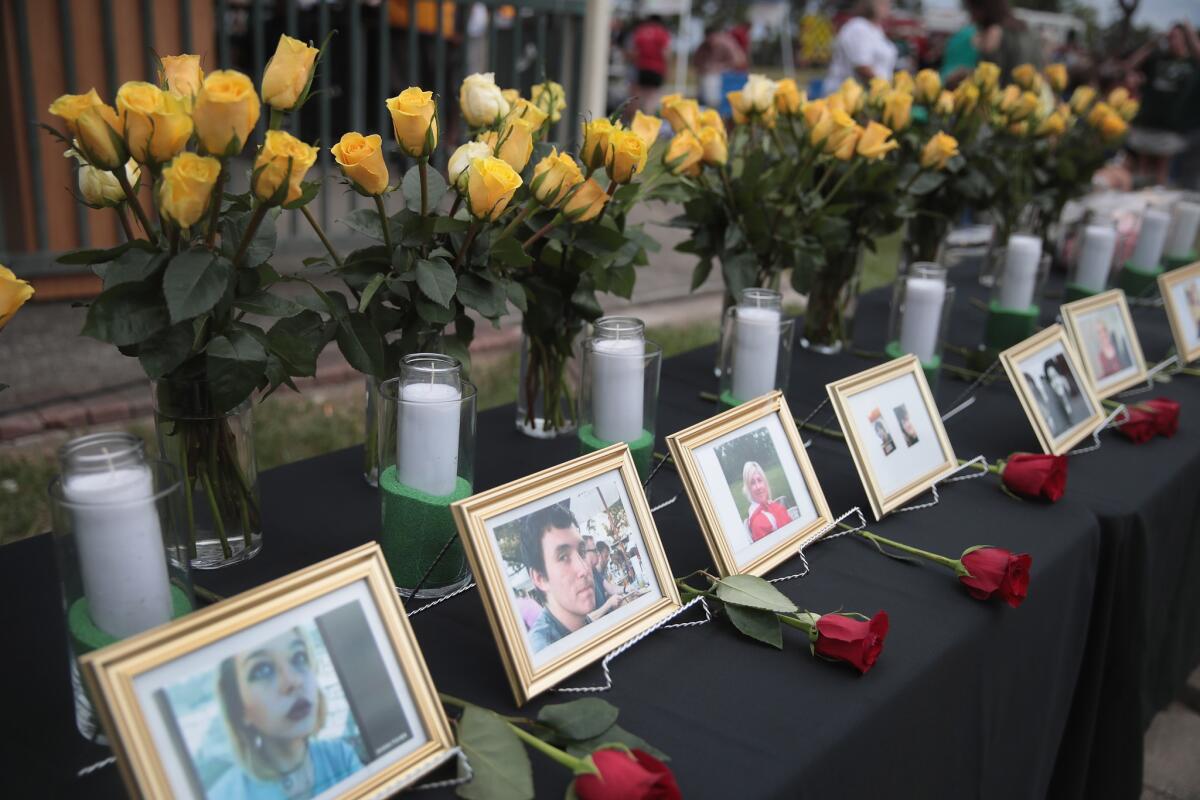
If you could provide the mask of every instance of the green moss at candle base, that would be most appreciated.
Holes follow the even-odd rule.
[[[984,335],[984,344],[991,351],[1003,351],[1027,339],[1037,331],[1039,309],[1035,304],[1026,309],[1010,309],[1002,308],[993,300],[989,305]]]
[[[68,613],[68,627],[75,655],[79,656],[117,642],[121,637],[113,636],[97,626],[91,617],[88,602],[86,596],[78,599],[71,604]],[[193,606],[186,593],[179,587],[173,584],[170,589],[172,604],[172,619],[176,619],[193,611]]]
[[[653,453],[654,437],[649,431],[643,430],[641,435],[634,441],[628,443],[634,463],[642,480],[646,480],[650,472]],[[579,429],[578,434],[581,455],[603,449],[616,443],[602,440],[595,436],[592,425],[584,425]]]
[[[399,482],[394,464],[382,472],[378,481],[382,500],[382,530],[380,542],[394,580],[400,588],[414,589],[449,538],[454,537],[454,541],[425,581],[422,589],[434,589],[457,583],[467,571],[467,562],[450,509],[451,503],[472,495],[472,485],[459,476],[454,492],[446,496],[429,495]]]

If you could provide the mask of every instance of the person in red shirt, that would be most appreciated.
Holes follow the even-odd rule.
[[[747,524],[752,540],[756,542],[788,524],[791,520],[787,509],[781,502],[771,500],[771,490],[764,471],[757,461],[747,461],[743,468],[743,491],[750,504],[750,513],[747,520]]]
[[[659,92],[664,83],[667,70],[667,52],[671,42],[671,36],[660,15],[651,15],[637,26],[631,38],[630,58],[636,72],[632,105],[650,114],[657,108]]]

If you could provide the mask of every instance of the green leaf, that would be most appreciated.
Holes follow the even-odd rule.
[[[163,278],[163,290],[172,323],[179,322],[199,316],[211,310],[227,291],[234,273],[233,266],[228,260],[203,247],[195,247],[175,256],[168,265]]]
[[[184,322],[167,328],[142,343],[138,353],[139,360],[148,377],[154,380],[158,380],[180,366],[191,355],[195,332],[193,322]]]
[[[522,742],[503,720],[489,710],[467,705],[457,726],[458,740],[474,772],[474,779],[456,789],[458,795],[469,800],[531,800],[534,796],[532,770],[528,755]]]
[[[281,319],[273,325],[267,333],[268,346],[272,353],[284,361],[293,375],[304,376],[315,375],[317,358],[329,338],[328,329],[320,315],[312,311],[304,311],[297,315]]]
[[[456,315],[453,309],[447,308],[427,300],[422,297],[416,297],[414,304],[421,318],[425,321],[434,325],[443,326],[448,324],[454,320]]]
[[[425,296],[444,307],[448,307],[455,294],[457,283],[453,269],[450,264],[443,259],[419,259],[416,263],[416,272],[417,284]]]
[[[745,635],[779,649],[783,647],[781,625],[774,611],[768,611],[757,608],[751,608],[730,603],[725,606],[725,610],[734,626]]]
[[[465,233],[470,227],[469,220],[438,216],[434,218],[434,225],[433,229],[435,233]]]
[[[377,241],[384,242],[384,237],[379,215],[374,207],[355,209],[339,221],[353,230]]]
[[[763,578],[749,575],[733,575],[719,579],[716,589],[717,597],[726,603],[777,612],[794,612],[798,610],[794,603]]]
[[[401,189],[407,208],[412,211],[420,213],[421,205],[420,177],[418,166],[413,166],[407,172],[402,180]],[[445,180],[437,169],[427,168],[427,205],[428,209],[431,213],[440,203],[448,188]]]
[[[93,300],[89,308],[81,334],[118,346],[126,346],[138,344],[169,326],[170,320],[158,288],[141,282],[121,284],[103,292]]]
[[[586,698],[569,702],[545,706],[539,711],[537,720],[553,728],[561,738],[574,741],[581,741],[597,737],[604,733],[615,724],[619,714],[619,709],[599,698]]]
[[[630,264],[608,268],[609,291],[619,297],[630,299],[636,280],[635,268]]]
[[[696,265],[692,277],[690,290],[694,292],[697,289],[707,280],[711,272],[713,265],[711,258],[701,258]]]
[[[280,212],[278,207],[273,207],[267,213],[257,229],[253,238],[247,247],[242,266],[254,268],[269,260],[276,247],[276,222]],[[232,260],[253,215],[252,210],[241,213],[226,214],[221,221],[221,252],[227,258]]]
[[[210,341],[206,349],[206,368],[211,388],[212,401],[217,412],[223,412],[233,409],[251,395],[264,375],[267,363],[267,353],[259,342],[243,330],[233,329],[226,335],[216,337]]]
[[[321,188],[321,181],[301,181],[301,195],[296,200],[282,204],[283,209],[292,210],[299,209],[316,198]]]
[[[526,253],[517,238],[513,236],[508,236],[492,244],[490,256],[499,263],[511,269],[521,269],[529,267],[533,262],[532,258]]]
[[[272,317],[288,317],[297,315],[305,311],[305,307],[295,301],[264,290],[261,290],[250,295],[237,299],[234,304],[238,308],[247,312]]]
[[[604,313],[597,299],[594,290],[581,286],[574,291],[571,297],[572,304],[584,315],[585,319],[594,320]]]
[[[107,262],[115,260],[129,249],[141,249],[146,252],[154,249],[152,245],[141,240],[135,240],[131,242],[126,242],[109,249],[83,249],[66,253],[55,259],[57,263],[66,264],[82,264],[87,265]]]
[[[353,311],[345,317],[338,320],[337,339],[339,348],[350,364],[357,370],[365,374],[382,377],[384,365],[384,337],[376,330],[367,316]]]
[[[166,254],[158,251],[150,251],[139,248],[131,248],[103,267],[103,288],[108,289],[123,283],[144,281],[156,273],[166,262]]]
[[[491,319],[499,318],[506,312],[507,306],[505,289],[501,286],[472,273],[465,273],[459,279],[457,289],[457,296],[463,305],[473,308],[485,317]]]
[[[359,301],[358,310],[364,313],[369,306],[371,300],[386,280],[386,273],[376,273],[363,290]]]
[[[567,742],[565,749],[572,756],[582,758],[607,745],[621,745],[628,748],[641,750],[663,761],[669,761],[669,757],[640,737],[622,728],[618,725],[614,725],[599,736],[588,740],[576,742]]]
[[[504,285],[506,293],[510,302],[523,313],[527,310],[527,299],[524,287],[518,281],[507,280]]]

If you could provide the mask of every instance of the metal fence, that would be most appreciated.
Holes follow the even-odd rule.
[[[8,186],[0,196],[0,261],[29,276],[79,270],[53,263],[56,253],[75,247],[100,246],[119,240],[112,215],[84,208],[52,184],[64,181],[58,143],[36,128],[37,122],[56,122],[44,111],[56,95],[95,87],[110,104],[124,80],[153,80],[157,53],[199,52],[206,68],[238,69],[250,75],[257,86],[281,32],[319,44],[332,34],[307,105],[289,121],[293,133],[322,147],[315,175],[330,176],[337,170],[328,149],[346,131],[373,132],[392,142],[391,121],[383,100],[414,84],[437,93],[443,139],[434,161],[440,166],[467,133],[457,107],[457,87],[466,73],[492,71],[501,87],[518,89],[527,96],[531,85],[548,77],[564,84],[570,109],[579,95],[582,28],[585,0],[524,0],[516,4],[489,0],[309,0],[58,0],[53,8],[27,0],[5,0],[9,8],[0,23],[9,28],[2,41],[15,43],[17,74],[4,78],[15,118],[25,120],[23,174],[0,176]],[[357,196],[340,192],[330,181],[315,204],[324,227],[353,206]],[[552,138],[572,144],[579,132],[567,113]],[[241,158],[248,160],[261,139],[268,115],[262,114],[258,130]],[[409,164],[399,152],[390,153],[394,181]],[[279,232],[307,238],[309,232],[290,219]],[[81,43],[92,47],[90,66],[80,63]],[[46,79],[48,71],[60,75],[60,80]]]

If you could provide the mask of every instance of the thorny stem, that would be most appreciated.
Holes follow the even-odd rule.
[[[343,262],[336,252],[331,242],[316,219],[306,205],[301,207],[300,210],[311,226],[339,268],[343,266]]]
[[[389,221],[385,205],[381,195],[374,195],[373,198],[379,215],[385,243],[390,258],[394,250]]]
[[[256,207],[236,252],[233,261],[235,267],[240,266],[242,260],[250,244],[268,209],[267,204],[260,202]]]
[[[127,198],[129,204],[149,240],[153,243],[157,243],[157,236],[151,226],[148,218],[137,196],[129,182],[124,164],[112,171]]]
[[[225,160],[221,160],[221,169],[209,200],[210,205],[209,222],[205,243],[206,247],[213,248],[217,231],[224,186],[228,176]]]

